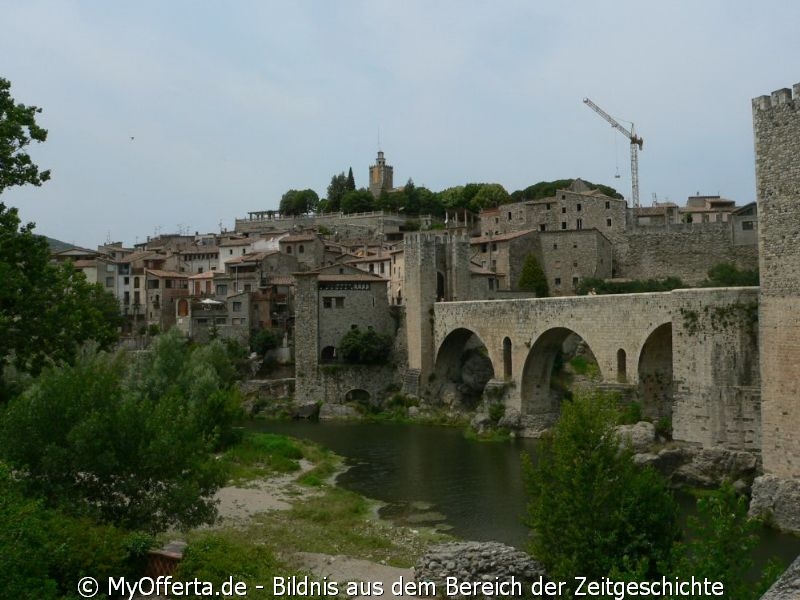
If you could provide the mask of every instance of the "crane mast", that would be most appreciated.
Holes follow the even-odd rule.
[[[584,98],[583,102],[596,112],[605,120],[626,137],[630,140],[631,164],[631,180],[632,190],[631,194],[633,206],[637,208],[640,207],[639,196],[638,157],[638,151],[642,149],[643,145],[643,139],[635,133],[635,128],[632,122],[630,131],[623,126],[588,98]]]

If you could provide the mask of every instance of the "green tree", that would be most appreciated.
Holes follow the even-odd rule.
[[[339,350],[344,361],[349,363],[373,365],[386,363],[391,353],[393,341],[390,335],[380,333],[370,328],[366,330],[355,328],[347,332],[340,341]]]
[[[356,186],[353,174],[352,167],[350,167],[348,173],[345,186],[346,191],[356,191]]]
[[[31,141],[42,142],[46,140],[47,131],[36,124],[35,115],[42,112],[40,108],[16,103],[10,93],[10,82],[0,77],[0,194],[8,187],[30,184],[38,186],[50,178],[50,170],[40,171],[25,150]]]
[[[343,171],[342,173],[333,176],[327,190],[326,211],[336,212],[341,210],[341,201],[343,196],[348,192],[347,185],[347,179]]]
[[[277,348],[281,342],[280,336],[271,329],[259,329],[251,331],[250,344],[251,350],[263,357],[268,351]]]
[[[525,479],[529,499],[527,523],[533,530],[532,554],[545,565],[554,580],[567,580],[579,575],[594,579],[635,569],[640,575],[655,575],[659,564],[667,560],[677,529],[677,506],[662,478],[650,468],[643,469],[634,464],[631,448],[622,447],[614,429],[617,415],[614,398],[600,394],[590,395],[576,394],[574,401],[564,403],[561,417],[551,433],[543,437],[537,451],[537,463],[526,460]]]
[[[221,342],[190,351],[177,334],[167,333],[157,338],[150,353],[131,364],[122,356],[84,350],[74,365],[48,367],[22,395],[10,401],[0,428],[0,452],[12,467],[23,475],[28,492],[41,496],[49,504],[70,513],[126,527],[160,531],[172,526],[189,527],[212,521],[216,513],[213,494],[225,480],[224,468],[209,454],[211,449],[233,441],[231,424],[240,414],[240,396],[224,383],[234,377]]]
[[[70,263],[55,265],[50,263],[50,254],[45,238],[33,234],[33,223],[21,226],[17,210],[0,203],[0,280],[3,284],[0,288],[0,400],[7,400],[12,391],[2,375],[4,366],[12,365],[21,371],[36,375],[47,362],[73,360],[76,351],[85,341],[94,340],[106,349],[117,341],[122,320],[116,299],[98,284],[89,284],[83,273],[74,269]]]
[[[470,201],[470,209],[474,212],[479,212],[484,209],[498,206],[507,203],[511,201],[511,197],[502,185],[495,183],[490,184],[480,184],[480,187]]]
[[[367,190],[362,188],[358,190],[345,192],[341,198],[340,209],[343,213],[349,214],[353,213],[366,212],[373,210],[375,206],[375,200],[371,193]]]
[[[319,198],[315,191],[310,189],[304,190],[289,190],[282,196],[279,207],[280,213],[284,215],[302,215],[316,210],[319,203]]]
[[[546,276],[538,261],[533,253],[529,253],[526,258],[524,263],[518,284],[518,289],[521,291],[535,292],[537,297],[549,297],[549,290]]]

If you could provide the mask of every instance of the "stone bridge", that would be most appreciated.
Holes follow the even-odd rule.
[[[518,411],[525,417],[546,426],[559,412],[559,399],[550,388],[554,362],[565,341],[574,333],[581,338],[596,359],[602,385],[635,393],[649,416],[672,416],[675,439],[734,448],[758,448],[760,444],[760,396],[757,327],[758,288],[705,288],[658,293],[435,303],[433,317],[433,363],[421,366],[432,393],[445,382],[457,380],[466,350],[484,347],[494,373],[486,388],[505,400],[506,408]]]

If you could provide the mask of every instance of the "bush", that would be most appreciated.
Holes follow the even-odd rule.
[[[759,274],[758,270],[739,270],[733,263],[718,263],[710,269],[707,274],[707,279],[703,285],[713,287],[746,286],[759,286]]]
[[[634,564],[646,575],[656,574],[658,564],[667,560],[671,546],[676,537],[677,506],[662,478],[651,469],[641,469],[635,465],[630,448],[620,449],[618,436],[614,433],[617,417],[615,401],[609,397],[596,394],[591,396],[576,395],[573,401],[564,403],[561,418],[551,433],[543,437],[537,451],[538,461],[535,466],[527,459],[525,469],[525,484],[530,499],[526,523],[533,529],[532,555],[544,563],[553,580],[566,580],[578,575],[596,579],[617,572],[627,572]]]
[[[263,357],[268,351],[279,347],[282,341],[279,335],[271,329],[260,329],[251,331],[250,344],[251,351],[255,352]]]
[[[678,278],[674,277],[668,277],[661,280],[654,279],[625,281],[609,281],[598,278],[583,278],[576,289],[576,294],[581,295],[585,295],[592,291],[597,294],[622,294],[655,292],[670,291],[674,289],[682,288],[687,286]]]
[[[25,474],[24,482],[29,490],[66,512],[133,529],[159,531],[171,526],[193,526],[212,521],[216,513],[213,494],[224,481],[224,470],[210,454],[210,449],[235,440],[233,424],[240,412],[238,395],[222,383],[226,367],[224,348],[212,345],[190,352],[180,334],[170,332],[157,338],[151,350],[131,367],[122,357],[87,351],[73,365],[47,368],[22,395],[9,404],[0,427],[0,451],[13,468]]]
[[[339,348],[342,357],[345,362],[356,364],[375,365],[387,363],[391,353],[393,341],[391,335],[379,333],[371,328],[363,331],[356,327],[347,332],[340,341]]]
[[[643,420],[642,408],[639,402],[635,401],[622,405],[619,410],[618,425],[626,425],[635,424]]]

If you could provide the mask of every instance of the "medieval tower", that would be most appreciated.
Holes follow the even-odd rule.
[[[759,317],[759,336],[762,400],[762,451],[764,472],[783,478],[800,480],[800,349],[800,84],[795,84],[793,91],[785,88],[753,100],[753,112],[757,200],[758,204],[760,287]]]
[[[386,164],[383,151],[378,151],[375,165],[369,166],[369,189],[373,196],[377,198],[384,191],[390,191],[393,187],[393,167]]]

